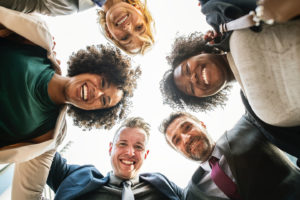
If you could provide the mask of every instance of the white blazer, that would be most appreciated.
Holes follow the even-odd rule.
[[[66,105],[61,108],[59,116],[58,116],[52,139],[36,144],[27,144],[25,143],[18,147],[4,150],[0,150],[0,163],[16,163],[12,188],[12,199],[25,199],[40,199],[48,174],[57,145],[60,144],[64,137],[66,132],[66,122],[65,118],[67,107]],[[35,15],[27,14],[12,10],[0,7],[0,26],[4,27],[22,36],[37,45],[47,50],[48,54],[47,54],[52,63],[56,73],[61,74],[61,70],[53,52],[52,48],[54,44],[52,36],[46,24],[42,19]]]

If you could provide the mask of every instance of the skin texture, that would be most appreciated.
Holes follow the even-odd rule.
[[[212,139],[208,134],[203,124],[195,121],[187,116],[180,116],[171,122],[166,130],[166,134],[165,136],[167,140],[172,147],[181,153],[186,157],[193,160],[204,162],[208,159],[214,149],[215,143]]]
[[[91,110],[109,108],[114,106],[121,100],[123,95],[123,91],[117,88],[117,86],[106,79],[104,75],[84,73],[73,77],[63,77],[59,75],[55,74],[49,83],[48,88],[48,92],[51,99],[57,104],[70,104],[81,109],[86,110]],[[82,97],[86,95],[86,98]]]
[[[114,175],[123,179],[129,179],[137,176],[144,161],[146,159],[149,152],[146,148],[146,134],[144,130],[140,128],[134,128],[124,127],[119,130],[118,134],[110,145],[109,153],[111,157],[111,163],[113,170]]]
[[[143,42],[140,37],[143,37],[146,33],[146,26],[143,14],[141,12],[139,9],[127,3],[123,2],[119,2],[114,4],[107,10],[106,15],[106,23],[108,31],[111,37],[123,47],[127,50],[133,52],[140,49],[143,44]]]
[[[230,81],[230,77],[227,71],[228,67],[229,68],[227,60],[225,59],[223,55],[209,54],[203,53],[191,57],[185,60],[178,65],[174,70],[173,77],[174,75],[174,81],[179,90],[188,95],[198,97],[204,97],[211,96],[217,93],[225,87],[226,83]]]
[[[104,76],[93,74],[82,74],[77,76],[71,77],[69,81],[65,86],[65,92],[66,100],[71,104],[82,109],[89,110],[108,108],[116,105],[121,99],[123,95],[122,90],[118,89],[116,85],[112,83]],[[87,94],[85,100],[83,97],[84,89],[82,88],[86,88]]]

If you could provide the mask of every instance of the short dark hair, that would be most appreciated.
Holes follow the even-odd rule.
[[[190,118],[200,123],[200,120],[194,116],[186,112],[174,112],[170,114],[167,118],[163,120],[159,127],[159,131],[164,134],[166,134],[167,129],[173,121],[180,117],[185,116]]]
[[[209,111],[213,109],[218,106],[224,107],[225,103],[228,99],[228,92],[232,86],[230,84],[224,87],[221,91],[214,95],[206,97],[197,97],[188,95],[178,89],[174,81],[173,73],[175,68],[181,63],[185,60],[189,58],[197,55],[201,53],[205,53],[218,54],[222,52],[214,47],[208,44],[203,38],[203,34],[200,32],[195,32],[187,36],[180,36],[176,38],[172,46],[172,50],[169,56],[165,57],[170,65],[171,65],[171,69],[165,72],[163,78],[160,82],[160,88],[163,98],[164,104],[168,104],[171,108],[176,109],[183,109],[187,108],[193,111]]]
[[[139,117],[132,117],[127,119],[126,119],[117,130],[115,133],[113,140],[114,141],[117,135],[121,128],[125,127],[132,128],[140,128],[144,130],[146,134],[147,143],[149,141],[150,133],[150,124],[146,122],[145,121],[143,118]]]
[[[141,71],[139,67],[135,69],[131,69],[131,59],[127,56],[121,54],[120,50],[110,45],[101,45],[86,46],[86,49],[82,49],[77,52],[72,54],[68,62],[68,76],[72,77],[84,73],[88,73],[104,75],[119,88],[123,91],[123,96],[120,102],[114,106],[109,108],[94,110],[84,110],[71,105],[69,106],[68,114],[73,117],[74,125],[90,129],[93,127],[98,128],[110,129],[116,122],[128,115],[128,109],[131,105],[129,98],[133,96],[133,92],[136,87],[136,79],[141,75]]]

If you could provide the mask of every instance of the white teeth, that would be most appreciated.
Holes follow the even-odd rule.
[[[123,19],[118,22],[117,25],[119,25],[123,23],[128,17],[127,14]]]
[[[206,72],[206,68],[205,67],[202,71],[202,77],[204,81],[205,84],[208,84],[207,76]]]
[[[135,163],[133,161],[129,161],[123,160],[121,161],[125,164],[131,165]]]
[[[81,97],[85,102],[87,99],[87,89],[88,89],[86,84],[84,84],[81,88]]]

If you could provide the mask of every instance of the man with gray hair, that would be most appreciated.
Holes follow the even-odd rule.
[[[182,199],[183,191],[178,186],[171,182],[163,175],[159,173],[144,173],[139,175],[139,171],[148,155],[147,145],[149,140],[150,132],[150,126],[141,118],[137,117],[127,119],[119,128],[114,135],[113,140],[110,144],[109,153],[111,157],[111,164],[113,169],[107,176],[103,176],[94,166],[90,165],[78,166],[80,165],[68,165],[64,159],[57,152],[54,158],[48,178],[47,183],[56,193],[55,199],[83,199],[87,200],[92,199],[108,199],[115,200],[119,199],[126,200],[140,199],[151,200],[160,199],[162,200],[167,199],[178,200]]]

